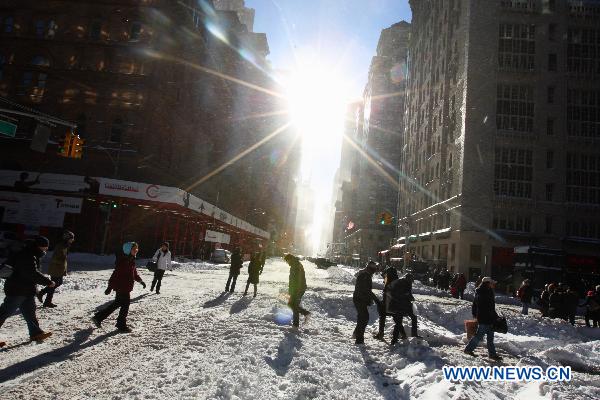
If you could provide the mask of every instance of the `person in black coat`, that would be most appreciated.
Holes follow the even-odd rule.
[[[384,340],[384,333],[385,327],[386,317],[389,313],[386,308],[388,301],[389,292],[391,284],[399,278],[397,270],[395,267],[390,265],[382,272],[382,276],[384,281],[383,296],[382,302],[378,304],[379,322],[379,329],[378,333],[373,336],[379,340]]]
[[[257,293],[257,286],[259,282],[259,277],[262,273],[262,269],[260,257],[260,253],[255,253],[252,257],[248,268],[248,272],[249,276],[247,282],[247,284],[245,289],[244,296],[247,295],[248,289],[250,284],[254,284],[254,293],[253,297],[256,297]]]
[[[369,319],[368,307],[375,302],[379,304],[380,302],[376,295],[372,292],[372,278],[377,269],[376,263],[372,261],[369,261],[366,267],[358,272],[356,276],[356,282],[353,297],[353,302],[357,311],[357,325],[354,331],[355,344],[364,344],[364,335]]]
[[[411,318],[411,336],[419,338],[417,331],[417,317],[414,315],[412,302],[415,300],[412,294],[412,288],[413,278],[411,274],[407,274],[401,279],[396,280],[391,284],[387,308],[389,313],[393,315],[395,324],[391,344],[397,343],[400,335],[403,340],[407,338],[402,322],[403,317],[407,316]]]
[[[549,296],[549,317],[554,319],[555,318],[564,318],[565,314],[565,309],[563,288],[563,284],[559,284],[555,289]]]
[[[575,318],[579,304],[579,299],[578,292],[574,289],[568,288],[564,295],[565,313],[568,320],[571,325],[575,326]]]
[[[288,306],[293,310],[293,326],[297,328],[299,325],[299,315],[301,314],[305,316],[305,322],[306,322],[311,313],[302,307],[300,303],[307,287],[305,273],[303,266],[300,262],[299,259],[291,254],[288,254],[283,258],[290,267],[289,282],[289,290],[288,288],[289,297]]]
[[[243,263],[240,249],[236,248],[233,252],[231,258],[231,264],[229,272],[229,276],[225,288],[225,292],[229,292],[233,293],[235,288],[237,279],[240,274],[240,271],[243,265]]]
[[[472,316],[477,319],[478,325],[477,332],[471,339],[463,351],[471,356],[475,356],[473,351],[478,344],[483,338],[487,334],[487,344],[488,354],[491,359],[497,360],[501,360],[501,357],[497,355],[494,343],[494,324],[498,318],[495,308],[495,298],[494,289],[496,282],[490,277],[484,277],[481,282],[480,286],[476,289],[474,301],[472,307]]]
[[[40,272],[40,260],[47,252],[49,245],[48,239],[42,236],[37,236],[33,240],[28,242],[23,250],[9,258],[5,263],[13,267],[13,272],[11,276],[7,278],[4,286],[5,296],[3,303],[0,306],[0,328],[7,318],[12,315],[19,309],[28,326],[29,334],[32,341],[41,341],[52,335],[51,332],[45,332],[40,328],[36,315],[35,295],[37,290],[36,285],[38,284],[50,287],[54,287],[56,284]]]
[[[521,287],[519,288],[517,293],[522,303],[522,315],[528,315],[528,311],[530,306],[533,294],[533,289],[531,286],[529,279],[525,279],[522,283]]]

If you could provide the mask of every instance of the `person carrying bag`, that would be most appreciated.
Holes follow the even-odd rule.
[[[172,269],[172,258],[168,242],[163,242],[153,257],[152,261],[156,266],[154,270],[154,277],[151,286],[150,291],[154,291],[155,286],[156,288],[156,294],[160,294],[161,283],[164,274],[167,269]]]

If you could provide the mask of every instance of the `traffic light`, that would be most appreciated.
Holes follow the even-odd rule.
[[[81,159],[82,157],[83,148],[84,140],[82,139],[77,135],[72,138],[72,140],[70,150],[71,151],[70,155],[70,159],[71,158]]]
[[[380,213],[379,216],[379,222],[381,225],[385,225],[386,218],[386,214],[384,213]]]
[[[64,137],[59,142],[57,153],[60,156],[70,158],[71,146],[74,136],[72,132],[67,132]]]

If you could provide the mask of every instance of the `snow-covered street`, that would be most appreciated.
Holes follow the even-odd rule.
[[[285,322],[287,314],[285,304],[289,267],[280,259],[268,260],[255,298],[242,296],[246,278],[245,270],[239,278],[235,294],[223,294],[229,266],[192,263],[178,264],[174,271],[165,274],[161,295],[156,295],[135,284],[128,322],[135,328],[133,334],[118,334],[114,328],[115,314],[108,318],[101,329],[95,329],[90,320],[92,313],[113,298],[103,294],[111,269],[107,262],[72,255],[70,267],[73,271],[55,296],[56,309],[38,309],[41,327],[55,334],[43,344],[29,343],[25,324],[20,316],[10,317],[0,331],[0,339],[8,341],[7,348],[0,350],[0,398],[5,399],[295,399],[395,399],[414,398],[437,399],[524,399],[545,398],[600,399],[600,329],[573,327],[561,321],[540,318],[538,313],[523,318],[514,304],[497,306],[508,318],[509,334],[498,334],[496,342],[504,365],[568,365],[574,369],[574,379],[567,383],[505,383],[501,382],[451,383],[443,379],[442,365],[491,365],[482,343],[475,352],[481,356],[474,359],[462,353],[465,341],[463,321],[470,318],[470,302],[439,296],[434,289],[415,285],[416,306],[423,343],[411,341],[392,347],[371,337],[377,315],[375,307],[370,309],[371,319],[365,346],[355,346],[351,338],[356,316],[352,302],[353,274],[346,269],[335,267],[322,271],[305,261],[308,288],[302,303],[312,314],[311,319],[296,332]],[[153,277],[144,268],[138,269],[148,285]],[[388,319],[385,335],[391,334],[392,320]]]

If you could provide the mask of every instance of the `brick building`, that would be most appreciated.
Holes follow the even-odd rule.
[[[266,35],[252,32],[253,10],[215,9],[210,2],[153,0],[81,1],[59,0],[41,2],[7,0],[0,5],[0,99],[4,108],[45,113],[77,124],[76,132],[85,140],[83,159],[56,157],[56,142],[67,133],[64,127],[54,126],[46,153],[33,152],[29,147],[37,122],[31,118],[19,117],[16,138],[0,138],[2,149],[1,169],[36,171],[113,178],[182,188],[241,218],[274,232],[285,230],[292,191],[289,184],[297,166],[297,157],[291,156],[286,132],[214,175],[214,171],[282,125],[285,119],[264,114],[283,108],[280,99],[266,92],[278,90],[271,78],[267,57],[269,51]]]
[[[409,178],[401,181],[400,205],[402,230],[414,240],[401,239],[422,258],[446,264],[451,269],[474,276],[483,273],[502,279],[512,274],[513,248],[525,245],[556,249],[587,258],[591,267],[581,273],[591,275],[599,273],[600,216],[600,144],[598,140],[600,131],[600,63],[598,41],[600,37],[600,7],[597,2],[571,1],[498,0],[485,2],[469,0],[435,1],[410,1],[413,14],[411,38],[409,48],[409,74],[402,173]],[[577,264],[566,268],[581,269]]]

